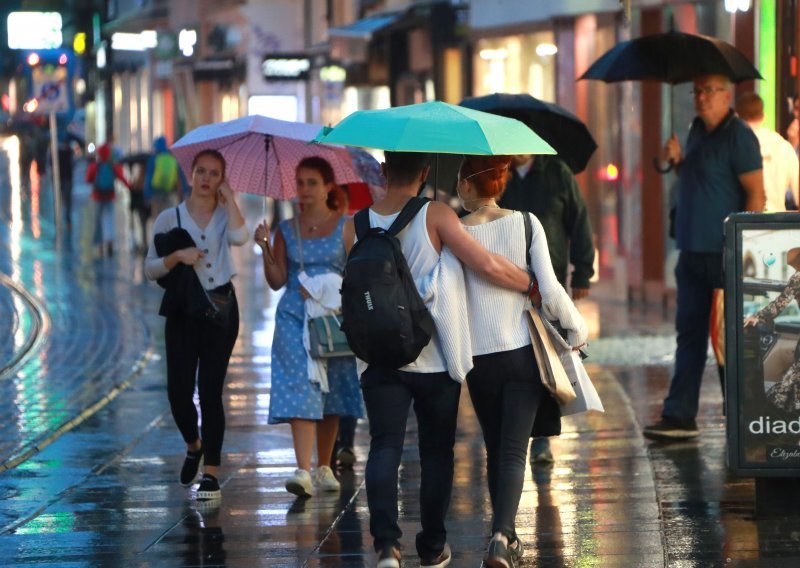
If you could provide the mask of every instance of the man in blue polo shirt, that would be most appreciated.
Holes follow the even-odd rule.
[[[697,116],[691,125],[684,154],[674,134],[666,143],[661,157],[676,165],[679,183],[675,222],[675,236],[680,255],[675,271],[677,287],[677,307],[676,320],[677,342],[674,373],[663,408],[661,421],[644,429],[644,435],[651,439],[664,441],[693,438],[699,435],[695,420],[698,411],[700,387],[708,350],[709,322],[714,290],[724,286],[722,257],[724,245],[723,221],[731,213],[741,211],[763,211],[765,203],[761,155],[757,138],[747,124],[736,116],[731,108],[732,85],[726,76],[709,75],[695,79],[693,93]]]

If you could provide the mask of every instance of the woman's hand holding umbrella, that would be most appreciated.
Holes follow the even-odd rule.
[[[255,231],[254,239],[257,244],[262,250],[270,264],[274,264],[274,259],[269,244],[269,238],[270,230],[269,225],[265,219],[263,222],[258,225]]]

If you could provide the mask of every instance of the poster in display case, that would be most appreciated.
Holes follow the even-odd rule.
[[[783,213],[765,214],[739,213],[730,216],[725,224],[726,246],[725,254],[726,410],[729,467],[738,475],[756,477],[800,477],[800,305],[800,213]]]

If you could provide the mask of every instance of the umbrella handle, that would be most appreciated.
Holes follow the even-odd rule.
[[[660,159],[657,157],[653,157],[653,166],[657,172],[663,175],[673,170],[675,166],[674,162],[669,161],[666,167],[662,167]]]

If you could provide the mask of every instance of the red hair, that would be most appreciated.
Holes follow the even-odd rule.
[[[332,189],[327,193],[326,204],[329,210],[336,211],[343,209],[346,204],[346,195],[336,182],[333,168],[327,160],[319,156],[311,156],[302,159],[297,165],[296,170],[305,169],[309,169],[317,171],[325,184],[333,184]]]
[[[468,156],[462,165],[460,171],[460,179],[464,180],[468,178],[471,183],[475,186],[478,196],[482,198],[494,198],[503,193],[507,182],[511,160],[511,156]]]

